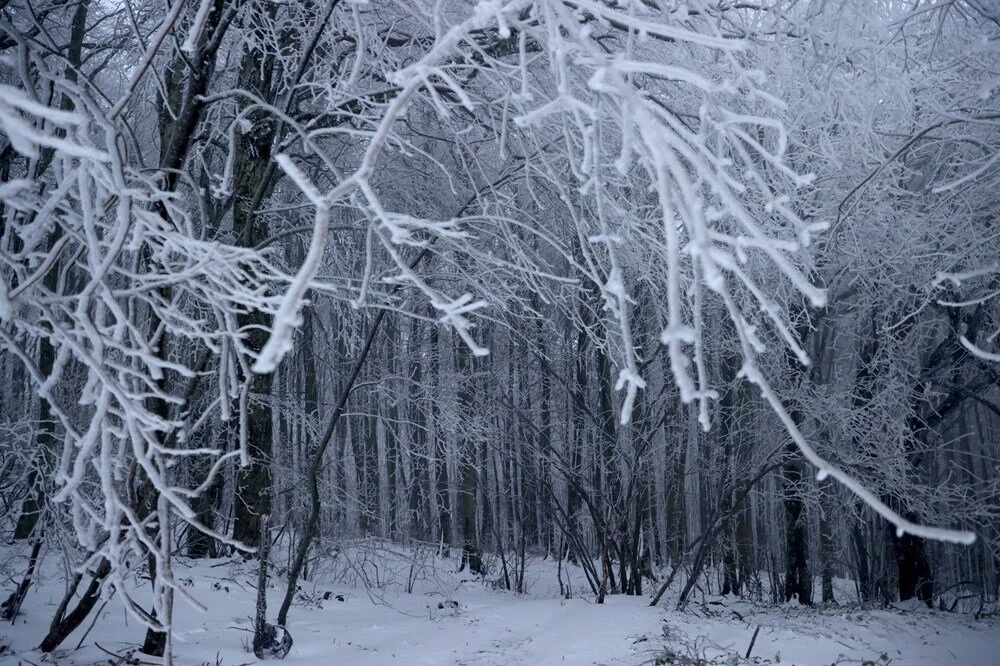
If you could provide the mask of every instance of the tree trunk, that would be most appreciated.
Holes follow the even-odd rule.
[[[75,608],[52,627],[38,647],[39,651],[46,653],[52,652],[78,627],[89,614],[100,598],[101,587],[111,570],[110,562],[106,559],[102,558],[88,588]]]
[[[820,548],[819,552],[821,572],[822,603],[831,603],[835,602],[833,585],[834,569],[834,547],[832,529],[830,524],[831,512],[828,501],[824,500],[832,490],[831,482],[827,480],[821,483],[822,496],[820,501],[822,514],[820,518],[819,531]]]
[[[273,374],[253,374],[250,380],[250,398],[247,408],[247,443],[250,465],[238,471],[236,487],[234,538],[251,548],[258,547],[261,530],[261,517],[271,512],[272,481],[270,472],[273,438],[273,426],[271,400]],[[273,188],[274,172],[270,167],[272,148],[277,126],[267,113],[258,111],[249,115],[250,127],[240,132],[236,142],[233,169],[233,227],[237,246],[252,248],[268,239],[269,227],[267,219],[254,210]],[[267,102],[274,102],[273,77],[276,68],[274,55],[249,46],[243,53],[236,88],[251,91]],[[238,314],[237,320],[241,330],[245,332],[245,346],[250,356],[255,357],[267,342],[272,321],[270,314],[257,310]],[[273,19],[276,9],[272,5],[266,11]]]
[[[786,602],[795,597],[802,604],[812,604],[812,581],[808,565],[808,529],[805,506],[798,485],[802,479],[801,463],[797,458],[787,462],[783,469],[785,484],[784,492],[786,573],[784,597]],[[796,451],[790,451],[791,456],[797,455]]]
[[[898,580],[899,600],[904,601],[916,598],[933,608],[934,579],[928,557],[925,540],[910,534],[905,534],[900,539],[892,529],[893,543],[896,555],[896,562],[898,570]],[[914,522],[918,522],[918,517],[910,512],[905,518]]]
[[[460,499],[461,526],[464,543],[461,568],[468,564],[471,573],[478,575],[485,574],[479,542],[476,520],[479,475],[477,466],[478,448],[475,439],[462,433],[459,451]],[[476,366],[470,348],[459,340],[457,351],[456,370],[459,376],[460,387],[458,397],[461,422],[466,425],[465,434],[471,430],[474,416],[474,396],[475,380],[473,376]]]
[[[29,563],[27,571],[18,587],[0,607],[0,619],[13,623],[27,594],[29,588],[33,581],[33,577],[39,558],[42,543],[42,539],[36,539],[33,545],[29,558]]]
[[[874,599],[875,593],[872,578],[868,550],[864,534],[860,525],[856,524],[852,528],[851,532],[852,542],[856,559],[859,596],[859,601],[863,603]]]
[[[270,523],[268,514],[261,517],[261,534],[258,540],[260,544],[259,555],[258,583],[252,649],[255,656],[259,659],[263,659],[266,645],[266,631],[267,627],[266,618],[267,605],[266,592],[268,575],[267,568],[270,540],[269,533]]]

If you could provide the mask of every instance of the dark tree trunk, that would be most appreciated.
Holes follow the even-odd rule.
[[[224,489],[224,482],[221,474],[217,474],[212,483],[204,493],[196,498],[192,503],[192,508],[196,513],[198,522],[208,528],[215,529],[215,518],[216,512],[221,503]],[[194,559],[219,556],[218,540],[199,530],[191,529],[189,533],[188,544],[188,556]]]
[[[256,548],[259,544],[261,516],[270,513],[272,483],[270,471],[273,436],[272,410],[270,403],[273,376],[269,374],[254,374],[251,380],[250,399],[247,408],[247,445],[250,464],[238,471],[236,486],[234,529],[233,537],[250,548]],[[255,355],[264,347],[271,324],[271,317],[258,311],[238,317],[241,328],[247,331],[246,347]]]
[[[33,577],[39,558],[42,543],[42,539],[37,539],[33,545],[31,553],[29,557],[29,564],[28,569],[18,587],[0,607],[0,619],[13,623],[27,594],[29,588],[33,581]]]
[[[167,638],[166,632],[156,630],[152,628],[147,628],[142,649],[142,653],[151,656],[162,657],[165,653]],[[156,619],[156,614],[154,610],[150,616]]]
[[[428,443],[429,450],[433,451],[436,485],[429,491],[435,493],[438,514],[436,518],[440,530],[439,539],[444,546],[444,556],[448,556],[451,545],[455,537],[451,532],[451,513],[453,509],[450,505],[446,442],[446,437],[440,436],[437,425],[441,423],[439,402],[432,399],[430,403],[430,417],[435,426]],[[440,334],[437,326],[431,326],[429,333],[429,346],[431,350],[428,369],[430,385],[439,391],[442,386],[441,375]]]
[[[735,594],[740,594],[740,587],[738,579],[735,549],[729,545],[729,534],[722,540],[723,556],[723,580],[721,592],[722,595]],[[726,531],[731,533],[731,530]]]
[[[900,600],[904,601],[915,598],[925,602],[928,606],[932,607],[934,588],[934,580],[928,557],[925,539],[908,534],[904,534],[902,538],[898,537],[893,529],[892,534],[898,572],[898,587]],[[916,515],[908,514],[907,519],[916,522]]]
[[[36,452],[28,478],[29,495],[23,502],[21,512],[15,527],[14,540],[25,540],[31,536],[39,520],[44,505],[46,490],[44,479],[48,475],[46,471],[52,468],[52,452],[55,446],[55,426],[48,401],[43,396],[39,400],[38,429],[36,437]],[[55,354],[53,346],[47,338],[41,338],[39,345],[39,370],[42,375],[48,377],[53,369]],[[54,281],[57,277],[54,269],[45,278],[47,287],[50,277]],[[53,238],[58,234],[52,233]]]
[[[479,471],[477,467],[478,449],[476,440],[459,435],[462,439],[459,454],[460,497],[459,504],[462,535],[464,541],[462,565],[468,564],[472,573],[479,574],[483,573],[476,518],[477,510],[477,491],[479,483]],[[477,365],[468,346],[459,340],[458,344],[456,370],[461,378],[458,396],[459,408],[462,421],[467,424],[471,423],[474,417],[475,381],[473,377]]]
[[[820,547],[819,552],[821,572],[822,598],[822,603],[831,603],[835,602],[833,585],[834,569],[834,541],[830,522],[831,510],[829,506],[829,501],[825,499],[832,490],[831,483],[828,479],[821,484],[821,489],[823,496],[820,501],[822,513],[819,526],[819,533]]]
[[[785,514],[785,545],[786,561],[785,602],[795,597],[803,604],[812,604],[812,581],[808,565],[808,528],[806,520],[805,504],[797,487],[802,478],[801,462],[796,459],[787,462],[783,470],[786,488],[784,500]]]
[[[136,511],[140,520],[144,520],[155,511],[158,500],[158,492],[148,478],[145,473],[140,471],[142,481],[137,494],[137,506]],[[147,655],[160,657],[164,655],[167,639],[166,632],[153,629],[149,626],[146,633],[142,652]],[[164,418],[168,415],[166,402],[158,398],[150,399],[151,404],[150,410]],[[155,555],[150,552],[147,557],[150,583],[155,586],[157,574],[157,565]],[[158,540],[161,526],[149,529],[151,541]],[[164,379],[160,387],[166,394],[166,380]],[[153,609],[150,616],[156,619],[156,613]]]
[[[248,451],[251,464],[238,472],[236,489],[234,527],[233,537],[250,548],[256,548],[259,544],[260,524],[261,516],[269,513],[271,506],[271,485],[270,465],[273,429],[269,400],[271,391],[271,375],[253,375],[251,393],[259,397],[256,401],[252,398],[248,408]],[[262,340],[248,342],[248,346],[259,352],[267,337]],[[258,319],[266,319],[261,314]]]
[[[869,602],[874,598],[875,594],[870,565],[868,550],[864,535],[861,526],[855,524],[852,529],[851,533],[857,564],[857,572],[859,596],[859,602]]]
[[[267,601],[266,597],[267,579],[267,566],[270,542],[269,533],[269,515],[264,515],[261,520],[261,529],[259,557],[258,583],[252,650],[257,659],[263,659],[266,645],[266,623]]]
[[[237,474],[234,525],[234,538],[251,548],[258,547],[261,530],[261,516],[271,513],[271,497],[272,483],[270,469],[273,440],[272,408],[270,403],[273,374],[253,374],[250,380],[250,399],[247,408],[247,445],[250,463]],[[276,133],[276,125],[263,111],[249,114],[253,126],[240,133],[236,143],[233,170],[233,227],[237,245],[252,248],[265,241],[269,234],[268,220],[256,210],[274,187],[274,171],[271,164],[272,147]],[[274,54],[266,54],[256,47],[248,47],[242,55],[237,88],[252,91],[262,99],[274,102],[273,76],[276,68]],[[267,341],[272,324],[270,314],[257,310],[239,314],[237,318],[248,352],[255,358]],[[276,9],[272,5],[266,11],[273,15]]]
[[[89,614],[100,598],[101,587],[111,570],[110,562],[103,557],[94,575],[88,588],[75,608],[52,627],[38,647],[41,652],[48,653],[56,649],[83,621]]]

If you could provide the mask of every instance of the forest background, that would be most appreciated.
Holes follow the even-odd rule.
[[[723,594],[832,602],[836,577],[853,579],[859,600],[997,598],[1000,546],[998,279],[1000,188],[1000,11],[980,1],[601,2],[592,0],[358,1],[0,1],[0,528],[6,538],[33,543],[26,582],[40,553],[57,548],[75,573],[42,645],[57,646],[107,590],[144,566],[154,586],[153,607],[121,595],[131,613],[150,626],[146,652],[167,654],[174,597],[187,595],[172,575],[171,559],[259,548],[264,515],[288,554],[288,593],[276,619],[282,627],[313,548],[362,535],[433,545],[479,570],[485,552],[502,558],[506,587],[521,592],[527,555],[567,558],[583,568],[593,594],[640,594],[652,568],[684,572],[684,599],[703,571],[718,572]],[[13,618],[29,588],[23,580],[4,607]]]

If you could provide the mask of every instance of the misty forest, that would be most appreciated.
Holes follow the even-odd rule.
[[[0,662],[27,664],[182,664],[232,666],[282,658],[297,664],[995,664],[1000,647],[1000,4],[987,0],[0,0]]]

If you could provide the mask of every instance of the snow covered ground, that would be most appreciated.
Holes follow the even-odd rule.
[[[1000,665],[1000,620],[932,611],[918,605],[876,610],[848,606],[806,609],[795,604],[768,606],[730,598],[701,596],[683,612],[675,612],[669,592],[658,608],[649,608],[649,597],[609,596],[604,606],[595,604],[579,570],[564,563],[562,575],[576,595],[568,600],[559,597],[555,562],[534,560],[528,568],[526,596],[497,590],[489,584],[456,571],[457,558],[440,559],[430,550],[405,550],[376,541],[317,562],[315,579],[305,583],[298,604],[292,607],[289,628],[296,643],[284,663],[305,665],[450,664],[778,664],[835,664]],[[255,564],[231,560],[191,561],[179,560],[176,575],[209,610],[203,612],[177,605],[177,664],[237,666],[257,662],[249,650],[255,592]],[[108,664],[112,653],[122,655],[142,643],[144,628],[126,615],[115,597],[104,606],[86,637],[91,618],[53,655],[45,656],[32,649],[40,642],[63,591],[60,561],[50,553],[14,624],[0,627],[0,645],[7,645],[0,664]],[[4,549],[4,597],[13,589],[18,551]],[[280,573],[274,577],[268,599],[272,621],[284,590]],[[760,630],[749,660],[742,659],[759,624]],[[136,579],[136,594],[144,594],[147,583]]]

